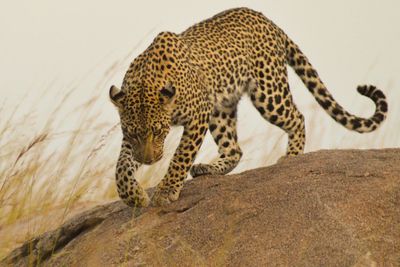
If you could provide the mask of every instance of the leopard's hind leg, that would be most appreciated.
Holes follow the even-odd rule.
[[[286,65],[284,61],[272,60],[268,61],[261,58],[262,64],[257,64],[258,68],[254,71],[255,80],[257,81],[255,86],[248,91],[252,102],[261,115],[268,121],[284,130],[288,135],[288,144],[286,154],[287,156],[291,156],[303,153],[305,145],[305,127],[304,118],[294,103],[289,88]]]

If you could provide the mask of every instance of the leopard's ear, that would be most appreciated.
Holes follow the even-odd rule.
[[[172,102],[176,93],[176,89],[171,82],[169,82],[159,91],[159,95],[160,103],[163,104],[168,104]]]
[[[125,93],[116,87],[117,86],[112,85],[109,91],[109,95],[112,103],[119,108],[123,107],[122,106],[122,101],[125,95]]]

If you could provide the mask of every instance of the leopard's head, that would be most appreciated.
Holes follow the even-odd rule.
[[[172,118],[172,112],[179,96],[179,92],[188,88],[189,75],[188,71],[190,67],[187,60],[187,48],[176,34],[168,32],[164,32],[159,34],[148,48],[133,61],[126,74],[120,91],[116,86],[112,86],[109,93],[111,100],[118,109],[119,113],[124,140],[130,143],[132,147],[132,152],[136,160],[145,164],[151,164],[157,161],[162,157],[164,141],[169,131]]]
[[[134,159],[139,162],[145,164],[151,164],[160,160],[163,155],[163,151],[164,141],[170,129],[171,115],[171,107],[176,91],[172,83],[168,83],[158,90],[146,90],[145,85],[131,84],[136,89],[121,90],[114,86],[111,87],[109,93],[111,100],[117,108],[120,116],[120,121],[124,140],[128,142],[131,146]]]

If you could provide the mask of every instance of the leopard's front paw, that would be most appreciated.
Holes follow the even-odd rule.
[[[145,191],[144,190],[144,194],[139,198],[138,205],[140,207],[147,207],[149,206],[151,201],[149,197]]]
[[[174,201],[176,201],[179,197],[180,190],[176,188],[172,187],[162,187],[158,186],[152,198],[152,205],[157,206],[164,206],[169,204]]]
[[[213,174],[212,173],[212,172],[209,164],[193,164],[191,168],[190,173],[193,178],[203,175]]]
[[[124,193],[126,192],[120,193],[120,196],[124,203],[131,207],[138,208],[146,207],[149,206],[150,202],[150,199],[146,192],[142,189],[140,188],[136,190],[134,194],[132,193]]]

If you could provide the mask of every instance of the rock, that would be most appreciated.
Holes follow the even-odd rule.
[[[400,266],[400,149],[383,149],[379,150],[340,150],[320,151],[282,160],[278,164],[233,175],[199,177],[186,183],[179,200],[166,207],[152,207],[141,210],[133,210],[119,201],[100,206],[76,216],[54,231],[48,232],[32,240],[14,251],[1,261],[1,265],[23,266],[40,264],[46,266],[218,266],[222,265],[237,266]]]

